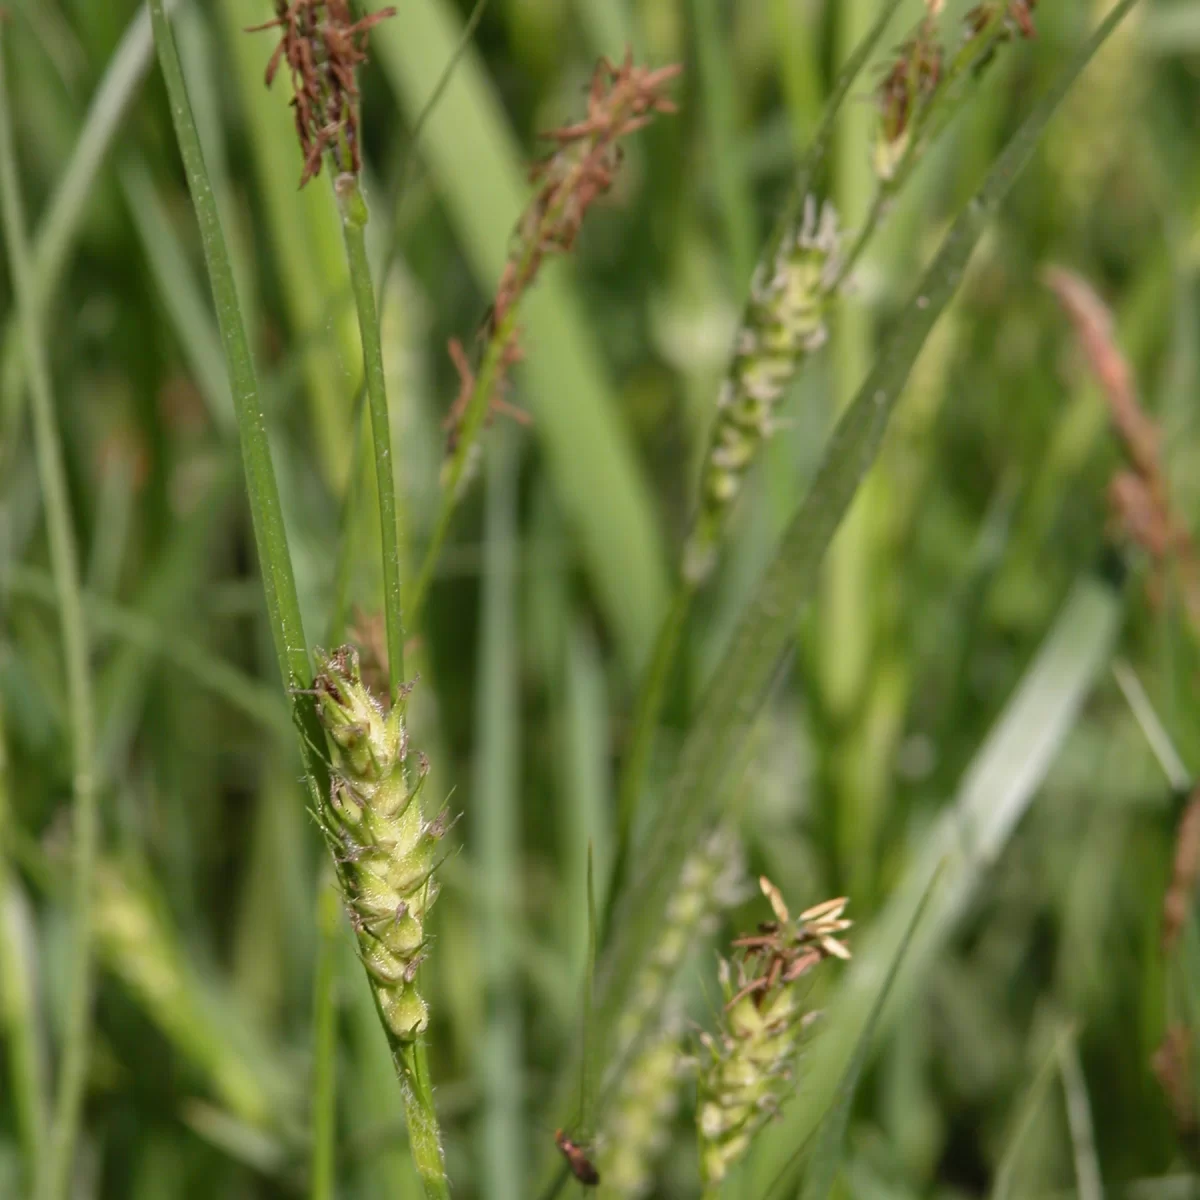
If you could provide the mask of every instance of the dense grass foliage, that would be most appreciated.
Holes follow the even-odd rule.
[[[1200,1196],[1200,943],[1195,922],[1200,771],[1200,132],[1200,8],[1186,0],[1142,0],[1087,54],[1110,0],[484,0],[408,0],[358,27],[372,6],[221,0],[136,0],[10,0],[0,33],[0,174],[5,248],[0,320],[0,1196],[417,1198],[582,1195],[741,1199]],[[307,67],[295,14],[311,8],[353,30]],[[289,89],[310,68],[314,82],[297,123]]]

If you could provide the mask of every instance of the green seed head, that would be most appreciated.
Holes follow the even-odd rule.
[[[406,689],[389,712],[363,683],[357,651],[348,646],[318,656],[319,673],[314,683],[318,712],[334,746],[330,796],[319,817],[339,865],[338,877],[357,938],[360,957],[374,985],[380,1009],[393,1036],[404,1041],[417,1037],[427,1026],[429,1013],[414,984],[426,942],[423,920],[437,893],[433,873],[439,858],[439,844],[448,826],[446,812],[426,821],[419,798],[429,766],[423,755],[410,755],[405,719]]]
[[[774,257],[756,272],[744,323],[737,334],[732,365],[717,400],[718,412],[702,475],[699,512],[685,549],[682,574],[689,583],[697,586],[712,572],[727,515],[740,489],[742,477],[758,455],[761,445],[775,430],[777,409],[802,361],[827,340],[827,320],[839,267],[839,234],[836,214],[830,204],[820,208],[811,195],[805,202],[801,222],[784,236]]]

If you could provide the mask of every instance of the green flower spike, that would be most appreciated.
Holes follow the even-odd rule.
[[[784,237],[775,256],[756,270],[745,320],[737,335],[731,369],[719,392],[715,425],[702,471],[699,512],[685,551],[683,573],[692,586],[702,583],[712,571],[727,516],[740,490],[744,474],[776,427],[775,413],[802,360],[825,344],[828,335],[827,314],[839,271],[839,232],[836,212],[829,203],[821,207],[811,195],[805,200],[802,222]]]
[[[697,1113],[702,1177],[706,1186],[718,1184],[749,1148],[756,1134],[776,1112],[782,1092],[789,1081],[801,1034],[817,1014],[805,1009],[797,982],[827,957],[848,958],[850,953],[837,936],[852,925],[842,917],[847,899],[832,900],[808,910],[792,923],[779,891],[764,877],[759,884],[774,908],[777,920],[761,924],[757,933],[734,939],[736,963],[721,959],[720,980],[726,1000],[723,1025],[716,1035],[700,1035],[706,1053],[700,1065]]]
[[[407,688],[388,712],[362,681],[358,652],[345,645],[328,655],[318,651],[318,673],[313,686],[319,714],[334,747],[330,796],[318,817],[337,864],[339,881],[357,938],[360,957],[371,979],[380,1009],[390,1032],[403,1043],[415,1039],[428,1025],[428,1011],[414,983],[426,942],[424,920],[438,890],[432,875],[438,863],[438,844],[447,829],[447,811],[426,822],[418,798],[429,767],[424,754],[417,754],[413,769],[405,721]]]

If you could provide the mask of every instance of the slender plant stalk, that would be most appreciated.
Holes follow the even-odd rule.
[[[371,279],[365,241],[368,210],[356,175],[344,172],[335,183],[342,216],[352,286],[355,296],[364,355],[364,370],[380,515],[384,604],[391,702],[398,702],[404,683],[403,613],[400,574],[400,554],[389,416],[375,293]],[[419,1036],[399,1053],[393,1047],[393,1059],[401,1073],[402,1090],[414,1159],[428,1198],[438,1200],[449,1195],[438,1121],[432,1097],[424,1039]]]
[[[384,603],[390,691],[394,703],[403,684],[404,666],[403,617],[400,572],[400,555],[394,475],[392,464],[390,423],[375,293],[371,278],[365,240],[365,230],[369,214],[357,176],[350,172],[338,176],[335,186],[341,213],[351,281],[359,321],[364,360],[364,378],[370,421],[380,518]]]
[[[73,917],[68,995],[61,1064],[48,1153],[39,1164],[38,1195],[48,1200],[66,1197],[71,1179],[90,1045],[92,930],[90,903],[98,834],[97,802],[94,775],[94,718],[88,667],[88,636],[84,619],[69,496],[39,318],[37,293],[18,184],[16,156],[3,60],[4,50],[0,24],[0,201],[3,211],[4,235],[20,319],[32,405],[36,457],[45,510],[51,561],[59,603],[71,728],[73,779]]]
[[[486,529],[476,713],[478,732],[472,791],[477,811],[477,869],[482,889],[481,968],[489,1001],[480,1060],[483,1158],[489,1165],[488,1190],[493,1200],[523,1200],[529,1194],[525,1187],[522,1067],[522,1025],[513,914],[518,905],[521,882],[519,783],[520,729],[517,602],[517,445],[509,430],[500,430],[488,449],[486,468]]]
[[[408,1128],[411,1153],[428,1200],[449,1200],[450,1193],[445,1171],[440,1131],[437,1121],[423,1038],[405,1044],[396,1039],[389,1030],[388,1035],[395,1067],[400,1078]]]
[[[176,134],[198,223],[236,410],[237,426],[268,614],[281,675],[291,701],[293,720],[299,730],[301,753],[314,803],[322,803],[328,782],[327,770],[316,749],[325,742],[313,705],[301,694],[311,685],[312,676],[278,490],[259,396],[258,385],[225,238],[208,176],[173,34],[165,13],[164,0],[149,0],[155,41],[168,94]]]
[[[496,328],[487,345],[463,419],[455,449],[445,468],[440,501],[431,537],[416,580],[407,597],[405,607],[412,620],[416,620],[422,607],[462,491],[464,476],[488,413],[489,399],[495,391],[503,368],[505,351],[517,330],[517,306],[513,305]]]
[[[317,903],[317,920],[319,939],[314,992],[314,1052],[310,1189],[311,1200],[335,1200],[336,1125],[336,1017],[337,1011],[336,998],[338,941],[342,930],[340,894],[334,886],[332,871],[322,872]]]

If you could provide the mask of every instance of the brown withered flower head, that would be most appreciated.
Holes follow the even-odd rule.
[[[276,19],[248,29],[249,33],[278,28],[281,38],[266,67],[265,84],[270,87],[282,61],[287,63],[293,88],[292,105],[304,163],[299,186],[320,173],[323,156],[328,150],[334,154],[340,171],[358,174],[362,168],[358,131],[358,91],[355,72],[367,59],[366,44],[370,29],[397,11],[391,6],[354,21],[347,0],[275,0]]]
[[[973,37],[990,25],[997,15],[999,10],[1003,9],[1003,18],[1007,35],[1010,36],[1014,30],[1028,40],[1037,36],[1032,13],[1037,4],[1037,0],[988,0],[988,2],[978,4],[967,13],[966,26],[968,39]]]
[[[793,922],[780,892],[766,877],[760,877],[760,886],[775,912],[776,920],[760,924],[756,933],[738,937],[730,944],[741,953],[738,964],[740,987],[726,1006],[731,1007],[747,996],[756,996],[756,1003],[780,986],[794,982],[826,958],[850,959],[850,953],[838,936],[851,927],[852,922],[843,916],[848,900],[844,897],[826,901],[805,911]]]
[[[942,48],[937,38],[934,14],[930,13],[918,28],[916,34],[902,45],[895,60],[879,87],[877,97],[881,121],[880,136],[885,146],[892,148],[892,158],[897,159],[907,145],[907,136],[913,116],[935,91],[941,78],[942,62]]]
[[[664,93],[665,86],[682,72],[679,63],[655,69],[635,65],[630,50],[619,65],[601,57],[589,85],[586,117],[541,135],[557,147],[534,165],[529,175],[538,189],[521,216],[513,236],[511,252],[503,270],[482,332],[485,341],[504,337],[502,360],[491,402],[493,408],[504,407],[496,398],[508,367],[521,360],[517,329],[508,322],[518,301],[534,281],[546,257],[572,250],[589,208],[611,187],[622,158],[620,140],[647,125],[656,114],[675,113],[677,107]],[[475,377],[461,343],[451,343],[450,352],[460,379],[460,392],[446,419],[451,450],[456,443],[457,434],[475,386]],[[505,408],[511,415],[520,410]]]

